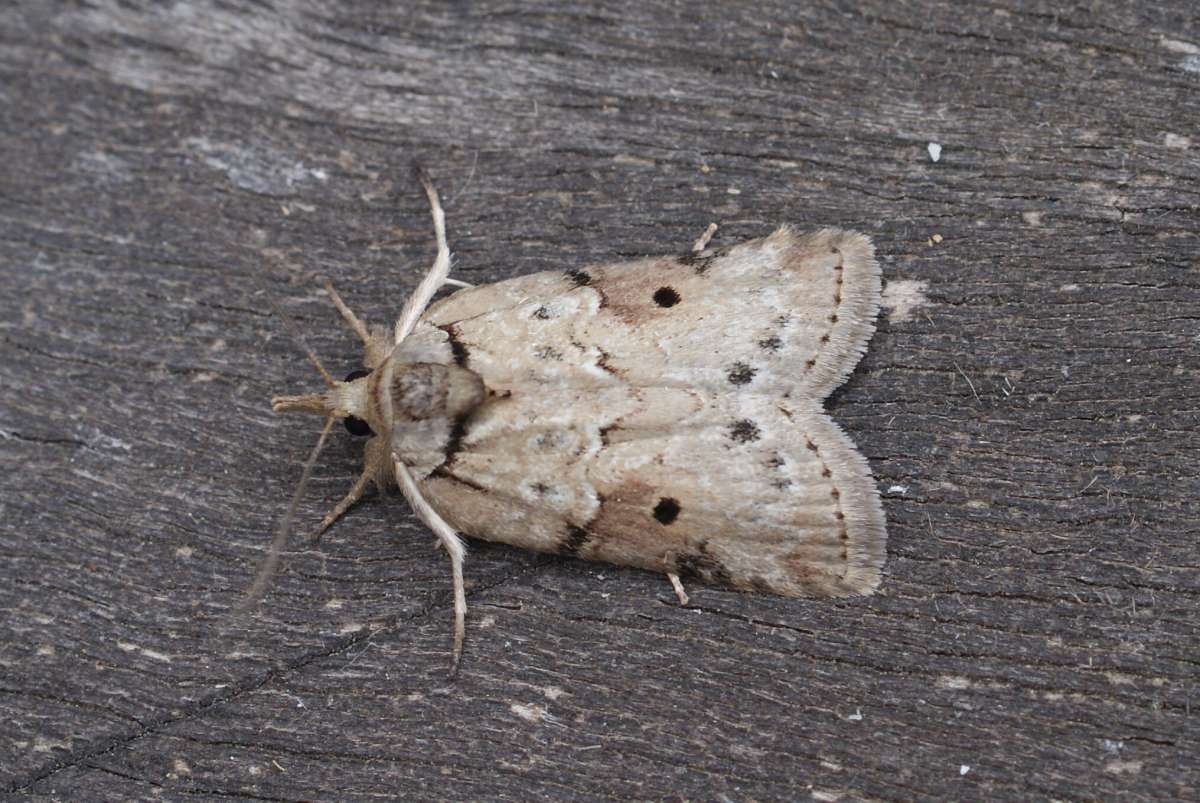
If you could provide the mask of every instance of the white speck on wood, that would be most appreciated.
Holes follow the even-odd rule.
[[[889,322],[898,323],[909,321],[913,318],[915,310],[927,304],[928,300],[925,292],[929,286],[926,282],[917,280],[895,280],[889,281],[883,292],[880,304],[889,311],[887,315]]]
[[[525,705],[513,702],[510,706],[510,711],[528,722],[535,723],[541,722],[545,717],[547,712],[544,707],[537,705]]]

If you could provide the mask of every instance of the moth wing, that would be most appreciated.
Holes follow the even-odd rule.
[[[491,388],[545,385],[603,386],[624,383],[641,387],[699,387],[718,393],[734,389],[776,396],[822,399],[845,380],[859,360],[874,329],[880,296],[880,274],[869,239],[860,234],[831,228],[801,236],[785,226],[766,238],[705,252],[593,266],[564,273],[540,273],[461,291],[429,307],[419,327],[401,348],[417,353],[453,351],[454,359],[479,373]]]
[[[421,484],[426,498],[452,526],[469,535],[529,548],[658,571],[671,571],[724,585],[788,595],[833,596],[870,593],[878,585],[885,544],[883,512],[867,464],[838,426],[814,405],[784,406],[760,394],[712,395],[689,389],[614,388],[595,392],[550,389],[543,396],[492,400],[469,426],[453,458]]]

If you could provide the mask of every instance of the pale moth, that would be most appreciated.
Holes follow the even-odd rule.
[[[323,393],[273,398],[274,411],[307,411],[327,416],[322,444],[336,418],[357,434],[369,434],[361,477],[320,524],[321,533],[358,501],[368,486],[398,486],[416,514],[437,535],[450,557],[454,592],[453,666],[461,659],[466,614],[461,534],[535,550],[663,572],[686,605],[681,577],[789,597],[870,594],[879,584],[886,542],[884,513],[868,464],[839,426],[823,410],[822,401],[851,374],[873,332],[880,301],[880,272],[867,236],[829,228],[802,235],[785,226],[765,238],[716,249],[706,248],[716,227],[711,225],[689,253],[534,274],[476,287],[451,279],[443,211],[428,175],[417,171],[431,205],[438,252],[433,266],[407,302],[393,330],[367,327],[326,283],[332,302],[365,346],[364,369],[338,383],[316,362],[330,389]],[[287,536],[289,513],[255,586],[261,591]],[[431,305],[431,298],[446,284],[463,288]]]

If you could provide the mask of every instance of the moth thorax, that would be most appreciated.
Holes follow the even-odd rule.
[[[485,387],[480,377],[470,370],[464,368],[433,363],[396,364],[393,373],[391,391],[393,414],[397,420],[421,420],[433,418],[457,419],[469,413],[485,399]]]

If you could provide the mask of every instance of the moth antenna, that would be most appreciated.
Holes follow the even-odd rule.
[[[283,324],[289,335],[303,352],[322,377],[328,386],[335,387],[337,383],[323,366],[315,353],[308,345],[296,327],[281,311],[273,299],[268,298],[268,302],[276,316]]]
[[[337,416],[329,415],[318,441],[307,460],[296,488],[286,512],[275,534],[266,557],[261,562],[254,581],[244,598],[237,608],[237,612],[244,612],[260,598],[274,574],[288,539],[297,508],[318,456],[326,441]]]

